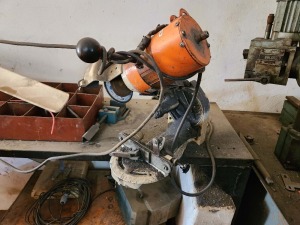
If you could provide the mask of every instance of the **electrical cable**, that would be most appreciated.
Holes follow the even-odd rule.
[[[141,55],[151,63],[151,66],[157,74],[159,79],[160,85],[160,94],[159,99],[157,104],[154,108],[142,123],[129,135],[110,149],[102,152],[94,153],[78,153],[60,156],[56,156],[50,157],[45,160],[42,162],[37,166],[31,169],[26,170],[22,170],[5,161],[1,159],[0,160],[3,163],[11,168],[15,171],[21,173],[31,173],[37,170],[43,166],[49,161],[67,159],[84,156],[100,156],[107,155],[119,148],[119,147],[139,132],[149,121],[153,116],[161,104],[164,96],[165,89],[163,81],[163,75],[153,58],[148,54],[147,53],[142,51],[135,50],[132,52],[127,53],[129,54],[133,54],[131,53],[135,52]],[[145,60],[141,58],[140,61],[142,62]],[[134,56],[137,57],[139,56]]]
[[[78,223],[83,217],[87,212],[92,202],[91,191],[89,182],[87,180],[79,178],[69,178],[64,180],[63,180],[53,186],[50,190],[46,192],[41,194],[39,198],[29,207],[25,214],[25,220],[27,224],[32,225],[61,224],[62,225],[74,225]],[[66,204],[70,202],[69,206],[74,206],[74,200],[78,201],[77,202],[77,210],[72,210],[73,208],[68,207],[68,212],[72,211],[67,216],[65,212],[63,215],[63,209]],[[58,215],[53,215],[55,214],[53,209],[54,203],[61,206]],[[45,206],[48,202],[48,211]]]
[[[55,126],[55,118],[54,114],[50,111],[49,112],[52,118],[52,123],[51,132],[51,136],[53,134]]]
[[[102,192],[101,192],[94,197],[93,198],[91,204],[98,198],[104,194],[111,191],[115,191],[115,188],[111,188],[111,189],[106,190]]]
[[[173,175],[172,174],[172,170],[170,174],[171,181],[177,190],[183,195],[190,197],[197,197],[199,196],[209,189],[212,185],[214,181],[216,173],[216,165],[215,160],[210,144],[211,137],[213,132],[213,124],[210,122],[208,122],[210,128],[209,132],[207,136],[206,143],[206,148],[210,158],[212,167],[212,174],[209,183],[200,191],[196,193],[191,193],[183,191],[177,183]]]
[[[3,44],[14,45],[21,46],[34,47],[47,48],[51,48],[68,49],[76,49],[76,45],[62,44],[48,44],[42,43],[24,42],[15,41],[5,40],[1,40],[0,38],[0,43]]]
[[[183,117],[182,118],[180,123],[177,129],[172,142],[171,148],[173,151],[175,143],[178,137],[182,127],[193,105],[198,93],[200,86],[202,75],[202,73],[198,73],[197,81],[196,84],[194,93],[190,103]]]

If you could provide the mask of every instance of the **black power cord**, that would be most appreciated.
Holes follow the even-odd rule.
[[[90,185],[88,181],[84,179],[78,178],[70,178],[61,181],[53,186],[48,192],[41,194],[39,198],[30,206],[25,215],[25,220],[27,224],[32,225],[60,224],[61,225],[75,225],[81,220],[88,210],[92,201],[91,194]],[[64,206],[68,204],[70,201],[69,206],[72,205],[73,207],[68,207],[68,211],[64,210]],[[74,201],[77,202],[77,210],[70,210],[74,208]],[[60,210],[57,213],[57,206],[55,211],[53,205],[60,206]]]
[[[181,120],[181,121],[177,129],[172,142],[171,149],[173,150],[175,146],[175,143],[181,130],[184,123],[185,122],[188,115],[191,109],[192,108],[198,93],[198,89],[199,90],[202,77],[202,73],[198,73],[197,81],[196,84],[193,96],[185,113]]]
[[[182,190],[176,181],[173,175],[172,174],[172,170],[170,174],[171,181],[178,191],[182,194],[186,196],[193,197],[197,197],[201,195],[211,187],[214,181],[216,173],[216,165],[214,156],[211,149],[210,142],[211,136],[213,132],[213,126],[211,122],[209,122],[209,128],[210,128],[206,141],[206,145],[207,151],[211,160],[212,168],[212,173],[211,178],[209,182],[203,189],[196,193],[189,193]]]

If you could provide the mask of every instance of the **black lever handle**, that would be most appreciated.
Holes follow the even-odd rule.
[[[76,46],[76,52],[79,58],[83,61],[87,63],[94,63],[98,61],[101,57],[102,53],[102,49],[100,44],[99,43],[99,42],[94,39],[89,37],[85,37],[80,40],[79,41]]]

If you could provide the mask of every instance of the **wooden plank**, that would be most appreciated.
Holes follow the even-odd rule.
[[[79,223],[79,225],[108,225],[112,224],[119,225],[125,225],[116,197],[116,193],[114,191],[102,192],[112,189],[112,185],[106,177],[109,173],[108,171],[98,170],[93,170],[88,172],[87,179],[90,181],[92,190],[92,195],[95,199],[92,204],[89,210],[83,219]],[[40,171],[36,171],[32,176],[16,200],[7,212],[0,224],[6,225],[8,224],[21,225],[25,224],[25,215],[26,211],[30,205],[35,201],[30,195],[34,185],[36,182],[40,174]]]
[[[56,113],[60,111],[64,106],[69,98],[69,94],[46,85],[36,81],[0,67],[0,91],[37,106],[52,112]]]

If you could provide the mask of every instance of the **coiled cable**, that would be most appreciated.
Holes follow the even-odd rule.
[[[77,224],[81,220],[88,210],[92,201],[90,185],[88,181],[84,179],[78,178],[69,178],[61,181],[52,187],[48,192],[42,193],[38,199],[30,206],[25,215],[25,220],[27,224],[32,225],[45,225],[52,224],[69,225],[73,225]],[[60,206],[60,210],[55,210],[56,213],[54,213],[54,206]],[[64,212],[64,207],[68,204],[73,207],[69,207]],[[78,204],[75,208],[74,205]]]

